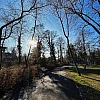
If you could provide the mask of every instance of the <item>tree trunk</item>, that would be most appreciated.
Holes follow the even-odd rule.
[[[63,61],[62,50],[61,43],[60,45],[60,59],[62,63]]]
[[[64,27],[63,22],[60,16],[59,15],[58,11],[57,10],[58,17],[60,21],[64,35],[66,37],[69,50],[74,63],[78,74],[79,74],[80,77],[81,75],[81,74],[79,70],[75,60],[71,49],[70,46],[69,40],[67,35],[66,35]]]
[[[0,29],[0,69],[1,71],[2,63],[2,46],[1,42],[2,38],[1,40],[2,34],[2,29]]]
[[[67,39],[68,47],[73,61],[76,67],[77,73],[78,71],[79,76],[81,76],[81,74],[79,70],[75,60],[71,49],[70,46],[68,37],[66,37]]]
[[[83,55],[85,66],[84,64],[84,68],[86,71],[87,61],[87,55],[86,51],[85,42],[84,32],[84,28],[83,26],[82,33],[82,37],[83,45],[83,49],[84,55]]]
[[[19,36],[18,39],[18,50],[19,56],[18,63],[20,66],[21,62],[21,36]]]

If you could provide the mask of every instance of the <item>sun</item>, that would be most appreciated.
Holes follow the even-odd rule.
[[[36,47],[37,45],[37,41],[36,43],[35,39],[31,39],[33,40],[29,40],[29,42],[28,42],[30,46]]]

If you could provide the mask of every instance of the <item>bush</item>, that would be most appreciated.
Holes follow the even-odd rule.
[[[23,70],[24,69],[16,67],[14,68],[4,68],[0,70],[0,93],[3,93],[0,95],[4,95],[4,93],[11,89],[16,83],[16,81],[19,77],[21,74]]]
[[[46,66],[46,67],[48,70],[52,70],[56,67],[54,62],[50,63],[49,62]]]

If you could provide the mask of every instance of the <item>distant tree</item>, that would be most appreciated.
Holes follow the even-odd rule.
[[[100,49],[98,48],[97,47],[95,54],[96,55],[95,64],[100,65]]]
[[[100,49],[97,48],[96,50],[96,48],[90,51],[90,55],[88,55],[90,59],[89,60],[91,65],[94,64],[99,65],[100,63]]]
[[[17,62],[17,53],[15,48],[13,48],[11,52],[12,57],[13,61],[13,62]]]
[[[60,61],[63,62],[63,54],[65,46],[65,44],[66,44],[64,39],[62,37],[58,37],[56,44],[58,52],[58,59],[59,61],[59,57],[60,57]],[[60,55],[60,56],[59,56],[59,55]]]
[[[40,64],[41,60],[41,55],[42,43],[41,42],[37,42],[37,47],[34,47],[32,50],[31,54],[30,55],[30,59],[32,64]]]
[[[35,48],[33,48],[31,55],[30,53],[30,58],[31,62],[36,64],[37,63],[38,55],[38,50],[36,46]]]
[[[45,37],[46,38],[44,38],[47,43],[47,45],[49,48],[50,52],[51,60],[54,60],[56,62],[55,50],[55,46],[54,42],[56,37],[57,37],[57,33],[53,31],[46,30],[44,33]]]

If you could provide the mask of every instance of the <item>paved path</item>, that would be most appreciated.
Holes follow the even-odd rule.
[[[25,88],[21,88],[21,89],[16,88],[18,92],[19,93],[15,92],[15,95],[13,92],[13,95],[6,97],[5,98],[7,99],[1,99],[4,100],[83,100],[81,99],[80,99],[79,94],[77,90],[76,86],[74,82],[67,74],[68,73],[64,71],[65,67],[60,67],[62,68],[56,68],[56,70],[52,72],[50,72],[45,76],[43,78],[36,81],[36,85],[34,87],[34,84],[31,84],[31,86]],[[19,90],[21,91],[18,91]]]
[[[42,80],[37,81],[37,86],[36,91],[32,92],[32,93],[29,98],[29,100],[82,100],[79,98],[79,94],[78,92],[75,84],[73,80],[68,77],[70,76],[65,77],[66,73],[64,70],[60,71],[62,70],[58,71],[60,69],[56,70],[55,72],[50,73],[46,76],[41,79]]]

